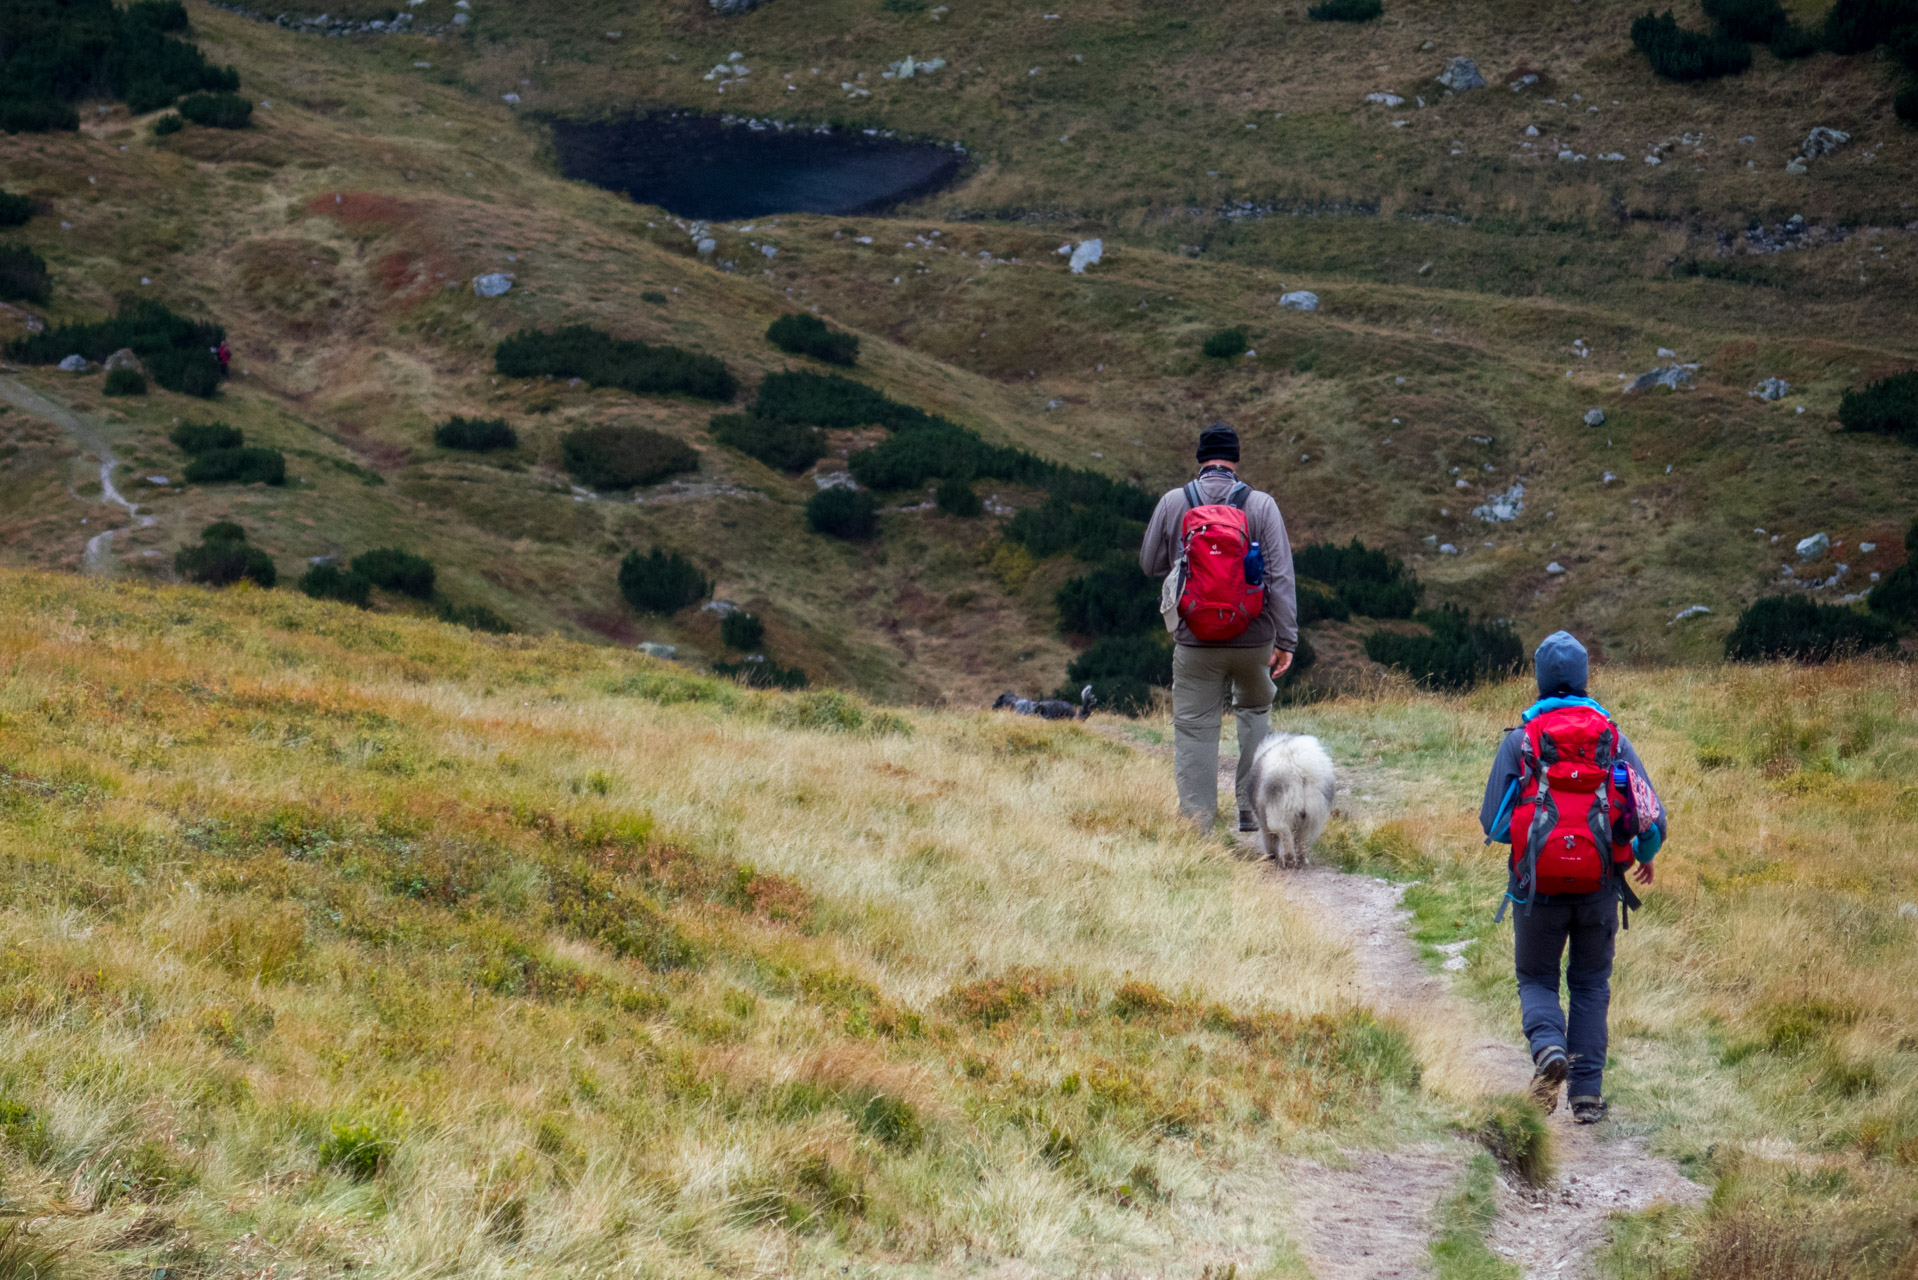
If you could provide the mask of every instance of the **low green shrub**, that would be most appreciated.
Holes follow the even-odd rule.
[[[1894,112],[1899,119],[1909,124],[1918,125],[1918,83],[1902,89],[1894,98]]]
[[[877,502],[868,491],[843,488],[820,489],[807,503],[805,513],[810,528],[817,533],[848,540],[865,540],[875,535],[878,529]]]
[[[1862,390],[1848,389],[1841,398],[1838,415],[1842,427],[1848,431],[1893,435],[1918,440],[1918,369],[1889,376],[1870,383]]]
[[[1910,626],[1918,621],[1918,564],[1909,562],[1894,569],[1872,588],[1867,602],[1870,611],[1900,626]]]
[[[1716,33],[1702,33],[1680,27],[1669,9],[1662,16],[1648,12],[1633,21],[1631,35],[1634,46],[1646,56],[1655,73],[1664,78],[1682,82],[1697,81],[1742,73],[1752,64],[1750,47],[1743,41]]]
[[[45,261],[34,251],[24,246],[12,245],[0,245],[0,301],[26,301],[40,303],[47,301],[51,291],[51,282]]]
[[[397,548],[385,547],[374,549],[355,557],[352,563],[352,571],[377,587],[423,600],[432,599],[435,587],[436,571],[430,560]]]
[[[144,375],[137,370],[129,368],[120,368],[109,371],[104,381],[103,394],[110,397],[131,396],[144,396],[147,392],[147,381]]]
[[[1296,575],[1331,586],[1351,614],[1375,618],[1411,618],[1422,593],[1422,585],[1400,560],[1381,550],[1366,548],[1356,537],[1344,547],[1329,543],[1311,543],[1295,552]],[[1340,616],[1328,607],[1314,601],[1313,608],[1327,608],[1326,617]],[[1302,621],[1307,605],[1302,591],[1300,602]]]
[[[1760,598],[1742,612],[1726,641],[1726,658],[1738,662],[1789,660],[1817,663],[1895,648],[1897,640],[1895,627],[1883,618],[1844,607],[1818,604],[1796,594]]]
[[[1336,594],[1321,591],[1314,587],[1302,584],[1296,588],[1296,599],[1299,625],[1305,625],[1322,621],[1347,621],[1351,615],[1351,609],[1347,602]]]
[[[629,551],[622,561],[618,574],[618,585],[623,596],[634,609],[642,613],[670,614],[705,599],[712,591],[712,584],[692,563],[677,553],[668,553],[656,548],[643,557],[636,551]]]
[[[283,485],[285,480],[285,459],[279,451],[265,448],[243,447],[208,450],[194,455],[184,471],[184,479],[189,483],[221,483]]]
[[[674,474],[698,469],[698,454],[680,439],[644,428],[610,425],[578,428],[562,437],[561,444],[566,467],[581,484],[591,489],[624,489],[650,484]]]
[[[458,605],[442,600],[437,607],[437,616],[443,622],[490,634],[509,634],[514,630],[510,622],[488,606],[478,603]]]
[[[205,423],[182,423],[169,432],[169,439],[185,453],[196,455],[216,450],[238,449],[244,444],[243,431],[220,422]]]
[[[6,344],[8,356],[25,364],[53,365],[73,353],[99,363],[121,348],[129,348],[143,361],[152,380],[168,390],[206,398],[218,392],[221,371],[213,352],[225,339],[225,331],[218,325],[193,321],[174,313],[161,303],[128,297],[113,318],[98,322],[56,326]]]
[[[1055,495],[1041,506],[1027,508],[1015,514],[1005,527],[1006,539],[1020,543],[1040,559],[1070,551],[1084,561],[1096,561],[1109,554],[1137,546],[1143,539],[1144,522],[1106,505],[1077,506]]]
[[[182,116],[176,113],[168,113],[155,121],[151,128],[152,134],[157,137],[166,137],[183,131],[186,126],[186,121]]]
[[[254,106],[250,100],[235,94],[202,94],[185,97],[178,102],[178,113],[188,121],[201,126],[233,130],[248,127]]]
[[[781,317],[772,322],[765,336],[776,346],[789,353],[810,356],[830,364],[850,367],[857,363],[860,341],[856,335],[832,330],[823,320],[809,313],[792,313]]]
[[[734,680],[751,688],[771,690],[798,691],[808,687],[808,678],[803,669],[782,667],[770,660],[749,658],[737,663],[714,663],[713,672],[723,678]]]
[[[1470,1136],[1484,1146],[1505,1170],[1534,1186],[1546,1186],[1554,1177],[1555,1165],[1548,1126],[1538,1107],[1523,1095],[1510,1094],[1487,1097],[1469,1128]]]
[[[722,620],[720,630],[722,640],[728,647],[741,652],[756,652],[764,645],[765,629],[762,621],[757,616],[743,612],[728,613]]]
[[[1250,348],[1246,330],[1240,327],[1234,327],[1216,332],[1205,339],[1202,348],[1203,354],[1208,358],[1229,359],[1241,356]]]
[[[509,377],[579,378],[595,386],[610,386],[636,394],[677,394],[730,403],[737,393],[737,382],[720,359],[671,346],[619,339],[588,326],[574,325],[551,332],[526,329],[500,343],[495,354],[497,372]]]
[[[370,601],[371,583],[363,576],[350,570],[343,570],[331,563],[312,565],[299,580],[299,589],[308,596],[315,599],[336,601],[366,608]]]
[[[714,416],[709,425],[709,432],[717,443],[745,454],[777,470],[796,473],[811,466],[826,454],[827,448],[825,436],[817,427],[762,418],[755,415],[723,414]]]
[[[337,1171],[356,1181],[369,1181],[378,1175],[388,1163],[395,1143],[373,1124],[335,1124],[321,1145],[318,1153],[320,1166]]]
[[[434,442],[438,447],[475,452],[484,452],[513,449],[518,445],[517,433],[502,419],[471,419],[461,416],[454,416],[434,429]]]
[[[1790,20],[1777,0],[1703,0],[1703,10],[1718,32],[1727,38],[1754,43],[1769,44]]]
[[[1310,6],[1307,10],[1307,17],[1312,21],[1357,23],[1369,21],[1380,17],[1383,12],[1382,0],[1324,0],[1324,2]]]
[[[1068,666],[1068,680],[1079,685],[1089,682],[1127,680],[1160,687],[1169,687],[1172,682],[1173,645],[1162,626],[1135,634],[1107,635],[1097,641]]]
[[[248,544],[243,528],[231,522],[217,522],[204,530],[200,544],[183,548],[175,554],[174,571],[183,579],[204,585],[222,587],[249,579],[264,588],[272,588],[277,583],[277,570],[272,558],[265,552]]]
[[[0,227],[12,227],[26,224],[33,215],[33,204],[27,197],[4,192],[0,192]]]
[[[894,400],[866,384],[835,374],[820,374],[802,370],[771,374],[763,379],[754,400],[753,414],[774,421],[802,423],[829,429],[879,425],[894,430],[931,421],[930,415]]]
[[[1054,598],[1059,612],[1061,630],[1069,634],[1096,636],[1124,636],[1162,625],[1159,613],[1159,587],[1139,571],[1136,563],[1115,559],[1098,566],[1089,573],[1066,580]]]
[[[1910,0],[1836,0],[1825,16],[1824,42],[1834,53],[1853,54],[1868,52],[1882,43],[1897,43],[1914,28],[1918,28],[1918,4]]]
[[[1438,691],[1464,691],[1483,680],[1503,678],[1523,669],[1524,653],[1516,633],[1507,622],[1472,622],[1469,613],[1447,606],[1418,613],[1415,618],[1429,629],[1426,635],[1405,635],[1388,631],[1375,631],[1367,636],[1363,645],[1369,659],[1403,671],[1422,688]]]
[[[185,10],[174,0],[139,0],[117,10],[111,0],[8,0],[0,16],[7,38],[0,49],[0,126],[9,132],[78,128],[74,102],[106,92],[126,102],[133,114],[144,114],[170,105],[181,94],[203,91],[230,93],[239,87],[238,73],[209,64],[196,46],[170,36],[187,28]]]
[[[946,514],[961,518],[973,518],[982,514],[984,509],[982,501],[978,496],[969,480],[955,475],[942,480],[935,489],[935,502],[937,509]]]
[[[1768,46],[1774,56],[1784,60],[1791,60],[1809,56],[1822,50],[1825,46],[1823,30],[1804,26],[1789,19],[1779,25]]]

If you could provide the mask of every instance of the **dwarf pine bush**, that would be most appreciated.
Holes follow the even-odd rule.
[[[174,565],[176,573],[186,580],[204,585],[223,587],[247,579],[264,588],[272,588],[277,580],[277,568],[269,554],[248,544],[243,528],[236,523],[223,521],[208,526],[203,532],[201,544],[182,548],[175,556]]]
[[[154,122],[151,129],[152,134],[157,137],[166,137],[183,131],[186,126],[186,121],[178,113],[170,113],[161,117]]]
[[[125,101],[132,113],[143,114],[169,106],[184,93],[230,94],[240,86],[236,71],[209,64],[197,46],[172,37],[188,28],[187,14],[178,0],[138,0],[118,10],[110,0],[7,0],[0,17],[8,38],[0,47],[0,128],[13,132],[78,128],[72,103],[105,90]]]
[[[518,444],[517,433],[502,419],[471,419],[461,416],[456,416],[435,428],[434,442],[437,447],[476,452],[484,452],[514,449]]]
[[[510,634],[514,627],[508,620],[485,604],[478,603],[458,604],[443,600],[438,603],[436,613],[440,621],[472,630],[495,635]]]
[[[169,439],[186,454],[197,455],[215,450],[238,449],[244,444],[243,431],[221,422],[205,423],[182,423],[169,432]]]
[[[1841,426],[1848,431],[1891,435],[1918,440],[1918,369],[1889,376],[1870,383],[1861,390],[1848,389],[1842,396],[1838,414]]]
[[[764,645],[765,630],[762,620],[756,616],[742,611],[728,614],[722,619],[720,630],[722,641],[730,648],[743,652],[755,652]]]
[[[1882,43],[1898,45],[1918,31],[1918,4],[1910,0],[1836,0],[1825,16],[1824,42],[1834,53],[1855,54],[1868,52]]]
[[[343,570],[333,563],[312,565],[300,579],[299,588],[306,595],[315,599],[336,601],[366,608],[370,602],[371,582],[362,575],[349,569]]]
[[[756,660],[750,658],[737,662],[714,663],[713,671],[718,675],[756,689],[792,691],[804,690],[810,682],[804,670],[796,667],[783,667],[769,659]]]
[[[1731,39],[1764,44],[1770,43],[1789,18],[1777,0],[1703,0],[1703,10],[1718,32]]]
[[[144,375],[137,370],[129,368],[120,368],[109,371],[104,381],[103,394],[110,397],[131,396],[144,396],[147,392],[147,381]]]
[[[1062,632],[1094,636],[1120,636],[1141,632],[1160,623],[1158,586],[1139,572],[1136,563],[1114,558],[1087,573],[1067,580],[1054,595]]]
[[[1416,618],[1428,628],[1427,635],[1410,635],[1378,630],[1365,637],[1364,647],[1367,658],[1403,672],[1422,688],[1440,691],[1464,691],[1483,680],[1503,678],[1524,669],[1524,653],[1517,634],[1507,622],[1474,622],[1468,612],[1449,606],[1417,613]]]
[[[1135,634],[1105,636],[1097,641],[1069,665],[1067,674],[1070,681],[1077,683],[1124,679],[1161,687],[1169,687],[1172,682],[1172,644],[1161,627]]]
[[[567,469],[582,485],[594,489],[626,489],[654,483],[671,475],[698,469],[698,454],[680,439],[644,428],[606,425],[575,429],[561,438],[562,453]]]
[[[1380,17],[1383,12],[1382,0],[1324,0],[1324,2],[1310,6],[1307,10],[1307,16],[1311,21],[1357,23],[1369,21]]]
[[[879,425],[894,430],[927,422],[931,415],[895,400],[861,382],[834,374],[820,374],[802,370],[770,374],[762,381],[753,404],[753,414],[769,420],[798,423],[832,429]]]
[[[792,472],[802,471],[816,462],[827,452],[826,437],[817,427],[769,419],[749,414],[724,414],[713,417],[709,425],[709,432],[717,443],[745,454],[777,470]]]
[[[219,483],[283,485],[285,480],[285,459],[279,451],[265,448],[242,447],[209,449],[194,455],[184,470],[184,479],[189,483]]]
[[[0,227],[11,227],[23,225],[29,221],[33,214],[33,204],[27,197],[0,191]]]
[[[656,548],[644,556],[630,550],[622,561],[618,574],[618,585],[623,596],[634,609],[642,613],[670,614],[703,600],[711,593],[712,584],[692,563],[676,552],[669,553]]]
[[[675,347],[621,339],[588,326],[574,325],[550,333],[527,328],[500,343],[495,355],[497,372],[509,377],[579,378],[595,386],[610,386],[636,394],[677,394],[730,403],[737,393],[737,382],[720,359]]]
[[[1422,586],[1400,560],[1381,550],[1368,548],[1356,538],[1343,547],[1330,543],[1314,543],[1298,549],[1295,554],[1295,570],[1300,578],[1315,580],[1333,588],[1341,605],[1350,613],[1373,618],[1411,618],[1422,593]],[[1346,615],[1335,606],[1318,598],[1308,603],[1304,589],[1300,594],[1301,620],[1309,607],[1326,617],[1342,620]]]
[[[218,392],[221,371],[212,350],[224,342],[225,332],[219,325],[193,321],[173,312],[161,303],[128,297],[113,318],[97,322],[56,326],[6,344],[8,356],[25,364],[52,365],[75,353],[97,363],[124,347],[139,355],[153,381],[168,390],[206,398]]]
[[[1716,33],[1701,33],[1681,27],[1668,9],[1662,16],[1648,12],[1633,21],[1631,35],[1634,46],[1647,57],[1655,73],[1664,78],[1682,82],[1703,80],[1741,73],[1749,68],[1752,58],[1749,46],[1741,40]]]
[[[878,530],[877,501],[868,491],[843,488],[822,489],[807,502],[805,512],[809,527],[815,532],[847,540],[864,540],[873,537]]]
[[[247,127],[254,107],[250,100],[235,94],[221,94],[197,94],[181,99],[178,104],[178,114],[188,121],[201,126],[233,130]]]
[[[781,317],[772,322],[765,336],[776,346],[789,353],[810,356],[826,363],[848,367],[857,363],[860,342],[856,335],[833,330],[820,318],[809,313],[793,313]]]
[[[1894,569],[1872,588],[1868,601],[1870,611],[1899,626],[1910,626],[1918,621],[1918,564],[1909,562]]]
[[[1249,348],[1248,335],[1243,327],[1234,327],[1216,332],[1205,339],[1201,349],[1207,358],[1228,359],[1243,355]]]
[[[967,478],[955,475],[941,481],[935,491],[935,501],[937,509],[946,514],[961,518],[973,518],[982,514],[985,507]]]
[[[45,261],[34,251],[24,246],[12,245],[0,245],[0,301],[26,301],[40,303],[47,301],[51,291],[51,282]]]
[[[1725,644],[1726,659],[1736,662],[1759,662],[1785,660],[1819,663],[1895,648],[1897,641],[1895,627],[1882,617],[1840,606],[1819,604],[1798,595],[1781,595],[1758,599],[1741,613]]]
[[[352,563],[352,571],[377,587],[423,600],[432,599],[435,587],[436,571],[430,560],[399,548],[385,547],[372,550],[355,557]]]

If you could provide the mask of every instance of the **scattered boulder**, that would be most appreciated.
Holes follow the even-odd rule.
[[[696,251],[700,256],[705,257],[713,255],[717,248],[717,240],[711,237],[702,237],[696,241]]]
[[[72,354],[60,361],[58,367],[62,372],[77,373],[85,372],[89,368],[89,363],[84,356],[77,354]]]
[[[1474,61],[1470,57],[1460,56],[1452,59],[1442,73],[1436,78],[1439,83],[1455,93],[1485,87],[1486,83]]]
[[[677,653],[677,648],[673,645],[649,641],[640,643],[637,647],[638,651],[650,657],[667,661],[675,660]]]
[[[1547,574],[1554,576],[1562,575],[1566,572],[1566,568],[1560,563],[1556,561],[1552,561],[1546,567]]]
[[[475,294],[482,298],[497,298],[512,290],[514,277],[510,274],[494,272],[475,277],[472,282],[472,287]]]
[[[1819,532],[1798,541],[1794,547],[1800,559],[1808,561],[1823,557],[1830,549],[1830,538],[1825,532]]]
[[[129,348],[121,348],[108,356],[102,363],[103,370],[110,373],[121,369],[130,370],[145,376],[146,371],[139,357]]]
[[[816,472],[814,476],[816,487],[821,490],[836,489],[845,489],[851,491],[859,491],[860,487],[849,471],[839,470],[826,472]]]
[[[707,612],[716,614],[723,618],[742,611],[736,603],[724,600],[715,599],[708,602],[701,607],[701,612]]]
[[[1714,611],[1706,606],[1701,604],[1688,607],[1677,613],[1669,625],[1675,625],[1680,622],[1686,621],[1696,617],[1711,615]]]
[[[1385,105],[1389,107],[1395,107],[1401,105],[1405,99],[1397,95],[1386,92],[1372,92],[1365,95],[1364,102]]]
[[[1786,163],[1785,170],[1788,174],[1801,175],[1808,172],[1808,167],[1804,158],[1795,156]]]
[[[1800,155],[1807,160],[1831,154],[1851,141],[1851,135],[1843,131],[1824,126],[1817,126],[1812,129],[1801,145]]]
[[[1606,420],[1606,415],[1601,408],[1594,407],[1588,410],[1583,417],[1584,424],[1589,427],[1595,427],[1603,425]]]
[[[1278,301],[1281,308],[1312,312],[1319,310],[1319,298],[1314,292],[1299,290],[1284,293]]]
[[[1069,264],[1071,272],[1075,274],[1083,274],[1089,266],[1097,264],[1103,259],[1103,239],[1092,239],[1078,244],[1072,251]]]
[[[1748,394],[1765,402],[1776,402],[1790,393],[1791,384],[1780,378],[1773,376],[1765,379]]]
[[[709,0],[716,16],[731,17],[741,16],[761,6],[767,0]]]
[[[943,69],[947,64],[944,58],[936,58],[920,61],[909,55],[902,60],[890,63],[890,75],[896,79],[908,79],[920,74],[929,74]]]
[[[1459,550],[1454,544],[1448,543],[1444,543],[1439,546],[1438,550],[1440,554],[1445,555],[1455,556],[1459,554]]]
[[[1629,392],[1644,392],[1661,386],[1675,390],[1692,382],[1693,374],[1688,366],[1672,365],[1649,371],[1641,375],[1625,389]]]
[[[1471,514],[1487,523],[1504,523],[1516,520],[1524,510],[1525,483],[1519,479],[1506,491],[1489,495],[1486,502],[1472,509]]]

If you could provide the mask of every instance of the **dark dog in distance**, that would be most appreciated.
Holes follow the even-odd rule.
[[[1059,699],[1035,700],[1019,697],[1010,692],[1002,694],[993,705],[993,710],[1008,709],[1019,715],[1037,716],[1048,720],[1087,719],[1098,702],[1089,684],[1082,689],[1078,704]]]

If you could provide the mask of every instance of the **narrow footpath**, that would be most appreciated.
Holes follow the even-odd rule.
[[[92,454],[97,461],[102,502],[122,508],[140,527],[150,527],[157,521],[152,515],[142,516],[137,506],[124,497],[114,483],[113,474],[120,462],[98,429],[79,414],[43,396],[12,378],[0,377],[0,399],[23,411],[50,422],[64,430],[82,450]],[[99,575],[109,570],[111,545],[115,536],[128,526],[121,526],[94,534],[86,541],[83,562],[86,572]]]

